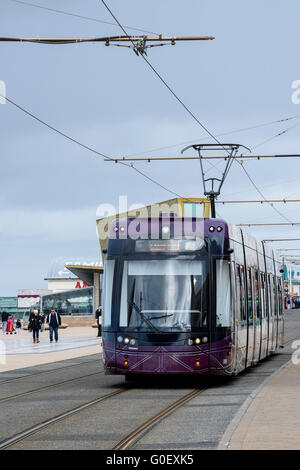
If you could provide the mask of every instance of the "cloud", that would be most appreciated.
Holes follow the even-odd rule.
[[[62,243],[69,241],[73,243],[79,241],[91,240],[95,236],[96,238],[95,208],[90,207],[82,209],[47,211],[30,211],[16,210],[0,211],[0,230],[1,236],[7,238],[28,239],[33,238],[37,239],[41,242]]]

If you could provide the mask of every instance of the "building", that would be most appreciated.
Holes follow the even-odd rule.
[[[18,295],[17,299],[18,307],[21,310],[27,311],[32,310],[33,306],[39,303],[42,296],[50,292],[52,292],[51,291],[43,289],[21,289],[19,290],[18,291]]]
[[[98,261],[92,260],[70,260],[64,261],[60,258],[53,261],[51,265],[46,278],[49,290],[41,297],[41,309],[47,316],[53,307],[61,316],[68,317],[64,320],[69,324],[74,324],[76,317],[86,317],[94,318],[94,313],[101,302],[101,289],[103,268]]]
[[[62,316],[94,316],[94,287],[85,287],[85,288],[69,290],[70,291],[58,292],[54,293],[45,295],[42,298],[42,309],[45,315],[48,315],[54,307],[54,310]]]
[[[75,289],[86,288],[90,284],[87,284],[85,280],[80,278],[80,272],[75,273],[65,266],[80,267],[84,267],[91,268],[100,266],[100,262],[93,260],[84,260],[84,261],[76,259],[74,260],[67,260],[62,258],[58,258],[53,260],[49,269],[47,275],[45,279],[48,283],[48,290],[51,292],[58,292],[70,290]]]
[[[300,264],[291,263],[290,264],[286,264],[284,267],[284,286],[285,294],[287,294],[293,296],[300,296]]]
[[[26,308],[19,308],[18,305],[18,297],[16,296],[14,297],[0,297],[0,312],[3,312],[4,308],[10,315],[12,315],[17,318],[23,318],[24,314],[29,310]]]

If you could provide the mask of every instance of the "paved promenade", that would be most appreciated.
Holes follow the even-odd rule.
[[[100,338],[96,337],[97,333],[97,329],[89,327],[69,327],[66,329],[59,329],[59,342],[50,343],[49,338],[49,331],[40,332],[40,343],[33,344],[32,339],[32,335],[27,331],[22,330],[20,334],[16,335],[0,335],[0,372],[23,368],[53,362],[70,359],[92,354],[100,354]]]
[[[228,448],[230,450],[300,450],[300,365],[295,365],[290,363],[272,377],[260,391],[251,404],[237,427],[231,438]]]

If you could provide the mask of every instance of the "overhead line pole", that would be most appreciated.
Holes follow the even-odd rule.
[[[277,249],[277,251],[300,251],[300,248],[295,248],[293,249]]]
[[[200,156],[171,156],[167,157],[119,157],[113,158],[105,161],[113,161],[116,163],[120,161],[145,161],[150,163],[152,161],[157,161],[180,160],[198,160]],[[248,159],[255,159],[259,160],[263,158],[300,158],[300,154],[277,154],[279,155],[273,154],[275,155],[249,155],[237,156],[234,158],[243,160]],[[231,158],[230,156],[203,156],[201,157],[203,160],[218,159],[224,159],[225,161]]]
[[[300,222],[284,222],[282,223],[252,223],[246,224],[248,223],[240,224],[236,224],[236,225],[241,227],[246,226],[244,227],[257,226],[283,226],[281,225],[288,226],[296,226],[300,225]]]
[[[300,202],[300,200],[279,199],[277,200],[242,200],[234,201],[236,200],[226,201],[216,201],[217,204],[229,204],[256,203],[261,203],[259,204],[268,203],[295,203]]]
[[[300,241],[300,238],[284,238],[280,239],[271,239],[261,240],[264,242],[271,242],[286,241]]]

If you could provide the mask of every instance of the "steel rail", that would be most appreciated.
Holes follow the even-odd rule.
[[[83,375],[72,379],[68,379],[60,382],[58,382],[33,389],[25,392],[21,392],[17,394],[2,398],[0,398],[0,405],[4,402],[23,396],[24,396],[40,391],[45,390],[50,388],[79,380],[88,377],[104,373],[104,370],[96,372],[89,374]]]
[[[168,416],[174,411],[183,405],[190,400],[194,398],[206,390],[208,389],[206,388],[194,390],[188,394],[173,403],[140,426],[136,429],[128,436],[114,447],[113,450],[126,450],[129,448],[144,436],[144,434],[157,424],[163,419]]]
[[[32,427],[0,443],[0,450],[4,450],[21,441],[41,431],[49,426],[58,422],[81,411],[93,406],[94,405],[102,402],[110,398],[112,398],[127,391],[128,390],[119,390],[106,395],[79,406],[71,410],[61,414],[53,418],[48,419],[42,423]]]
[[[68,366],[59,367],[55,369],[50,369],[52,370],[38,372],[25,375],[2,381],[0,379],[0,385],[9,383],[30,377],[38,376],[42,374],[47,374],[57,372],[68,368],[80,366],[82,364],[86,364],[94,362],[96,363],[96,359],[93,360],[80,362],[81,363],[72,364],[66,365]]]

